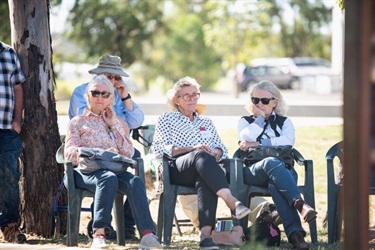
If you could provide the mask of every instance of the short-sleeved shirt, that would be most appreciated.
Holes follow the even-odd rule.
[[[15,104],[14,95],[14,86],[23,83],[25,80],[25,76],[21,69],[20,62],[17,54],[15,50],[9,46],[1,42],[0,43],[0,129],[11,129],[13,120],[14,110],[14,102]]]

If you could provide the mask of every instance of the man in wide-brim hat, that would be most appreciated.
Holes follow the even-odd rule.
[[[144,113],[137,104],[133,102],[132,98],[129,92],[128,86],[123,82],[123,77],[129,77],[128,73],[124,71],[121,65],[121,57],[105,54],[100,59],[97,67],[89,70],[89,74],[101,75],[105,75],[111,82],[116,89],[115,94],[115,100],[113,108],[116,113],[121,119],[127,123],[130,129],[134,129],[140,127],[144,120]],[[69,110],[69,118],[71,119],[75,116],[83,113],[87,106],[87,103],[84,96],[88,82],[77,86],[71,95]],[[135,224],[128,201],[124,202],[125,222],[125,231],[126,239],[135,239],[135,230],[134,226]],[[136,148],[133,158],[140,157],[140,152]],[[116,237],[116,233],[112,232],[109,238]]]

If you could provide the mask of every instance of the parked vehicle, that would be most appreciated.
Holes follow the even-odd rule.
[[[259,58],[252,60],[250,64],[245,67],[243,74],[242,81],[239,83],[242,91],[246,91],[253,83],[256,83],[262,80],[269,80],[279,87],[285,89],[299,89],[301,86],[301,82],[305,77],[321,75],[325,75],[329,76],[333,75],[330,62],[322,58],[300,57],[290,58],[289,56],[284,58]]]
[[[250,86],[262,80],[267,80],[271,81],[277,85],[278,87],[286,89],[291,87],[293,84],[293,77],[290,73],[285,71],[283,67],[270,65],[261,65],[257,66],[246,66],[244,70],[243,76],[243,80],[240,84],[242,91],[247,91]]]

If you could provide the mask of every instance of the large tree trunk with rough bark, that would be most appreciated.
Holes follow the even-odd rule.
[[[33,233],[46,237],[51,236],[51,220],[54,198],[63,176],[63,168],[55,162],[55,154],[60,144],[54,93],[52,62],[51,38],[49,26],[49,0],[9,0],[10,18],[12,34],[12,44],[19,55],[22,67],[27,79],[23,85],[25,109],[21,135],[23,142],[23,150],[20,160],[21,177],[20,182],[21,210],[22,225],[26,233]]]

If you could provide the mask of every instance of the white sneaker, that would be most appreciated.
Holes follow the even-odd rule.
[[[162,248],[162,247],[158,239],[154,234],[150,233],[142,237],[138,248],[141,249],[149,249]]]
[[[94,237],[91,245],[91,249],[108,249],[108,247],[106,243],[105,236],[101,235],[95,235],[92,237]]]

